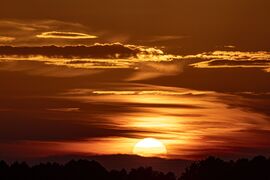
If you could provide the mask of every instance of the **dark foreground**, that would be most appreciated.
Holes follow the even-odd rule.
[[[25,163],[20,163],[16,162],[9,165],[5,161],[0,161],[0,180],[177,180],[237,180],[270,180],[270,160],[262,156],[258,156],[251,160],[245,159],[240,159],[236,161],[224,161],[214,157],[210,157],[204,160],[198,161],[191,164],[182,175],[178,179],[173,172],[165,173],[153,170],[151,167],[140,167],[136,169],[132,169],[128,173],[125,169],[121,170],[114,170],[108,171],[96,161],[81,160],[75,161],[73,160],[63,165],[56,163],[49,163],[36,165],[31,167]]]

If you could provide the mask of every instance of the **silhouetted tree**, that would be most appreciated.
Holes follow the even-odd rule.
[[[0,179],[7,179],[8,175],[9,167],[6,163],[7,162],[1,161],[0,162]]]
[[[187,168],[185,172],[181,176],[178,180],[258,180],[270,180],[270,160],[262,156],[258,156],[251,160],[245,159],[240,159],[236,161],[232,161],[226,162],[216,158],[210,157],[205,160],[195,162]]]
[[[129,173],[125,169],[119,170],[113,170],[109,172],[96,161],[81,160],[75,161],[73,160],[63,165],[56,163],[43,163],[30,167],[24,162],[21,163],[15,162],[9,166],[5,161],[0,161],[0,180],[176,180],[175,174],[170,172],[166,174],[154,170],[150,167],[140,167],[136,169],[132,169]],[[189,166],[179,179],[180,180],[270,180],[270,160],[262,156],[257,156],[251,160],[245,159],[240,159],[236,161],[229,161],[227,162],[215,157],[210,157],[204,160],[195,162]]]
[[[111,180],[127,180],[128,179],[127,176],[128,175],[126,170],[124,169],[123,169],[120,171],[114,170],[110,171],[109,175],[110,179]]]
[[[64,166],[65,176],[64,178],[67,180],[75,180],[73,179],[85,180],[94,179],[103,180],[107,179],[108,175],[108,174],[107,170],[98,163],[95,161],[80,160],[78,161],[71,161]]]
[[[176,178],[174,174],[173,173],[169,173],[165,175],[165,174],[161,172],[155,171],[150,167],[145,168],[141,167],[137,169],[132,169],[128,175],[128,180],[175,180]]]
[[[10,167],[9,174],[8,174],[10,178],[11,179],[15,179],[26,180],[30,179],[30,169],[28,165],[24,162],[20,163],[17,162],[13,163]]]

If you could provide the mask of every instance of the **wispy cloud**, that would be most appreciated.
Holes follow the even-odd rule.
[[[248,68],[260,68],[265,69],[266,73],[268,68],[269,70],[270,64],[270,52],[263,51],[253,52],[228,51],[213,51],[215,52],[201,53],[201,54],[185,56],[184,58],[187,59],[195,59],[208,60],[197,63],[192,64],[193,67],[200,68],[233,68],[237,67]]]
[[[270,60],[270,52],[264,51],[250,52],[232,51],[216,51],[212,52],[207,52],[194,55],[189,55],[184,57],[188,59],[194,58],[203,59],[208,59],[227,60]]]
[[[59,77],[63,78],[83,76],[91,75],[99,73],[101,71],[96,70],[92,70],[81,68],[70,68],[66,66],[64,66],[45,64],[42,62],[28,61],[30,60],[25,61],[24,60],[20,61],[0,61],[0,69],[1,71],[14,72],[22,72],[29,75],[41,76],[50,77]]]
[[[182,36],[168,35],[165,35],[161,36],[156,36],[146,37],[145,40],[141,41],[143,42],[152,43],[156,42],[155,43],[161,42],[174,41],[184,39],[191,38],[188,36]]]
[[[233,45],[226,45],[223,47],[233,49],[237,47]]]
[[[76,44],[81,43],[86,40],[95,39],[99,35],[92,35],[92,33],[96,34],[98,32],[91,32],[88,27],[78,23],[60,21],[56,20],[0,20],[0,34],[4,34],[6,38],[2,37],[2,43],[0,39],[0,43],[7,45],[26,45],[31,46],[38,45],[59,44],[57,45],[64,44],[73,44],[72,42],[76,39]]]
[[[136,70],[132,76],[127,79],[127,81],[134,81],[143,80],[160,77],[161,76],[174,76],[183,72],[184,65],[183,64],[180,60],[179,62],[173,62],[175,63],[169,62],[162,62],[156,63],[152,62],[140,63],[137,65]]]
[[[259,153],[261,147],[269,148],[269,117],[253,110],[255,106],[262,103],[257,100],[251,99],[237,95],[232,95],[213,92],[197,91],[188,89],[137,85],[127,88],[118,84],[108,90],[104,89],[72,89],[55,96],[36,98],[26,97],[29,103],[19,102],[15,99],[8,100],[16,103],[12,103],[13,114],[3,112],[2,116],[6,116],[0,129],[7,143],[19,142],[18,149],[22,152],[27,151],[27,145],[32,144],[32,150],[36,152],[36,156],[51,155],[60,150],[62,154],[73,153],[97,153],[101,154],[122,153],[130,154],[135,143],[140,139],[146,137],[154,137],[163,141],[168,149],[170,157],[193,158],[207,156],[211,153],[219,153],[223,155],[229,152],[234,153],[245,154],[245,149],[253,147]],[[42,143],[47,145],[47,151],[45,152],[39,149]],[[0,143],[1,150],[8,154],[4,149],[7,144]],[[19,129],[6,128],[11,127],[15,124],[20,125]],[[240,104],[233,107],[231,101],[236,101]],[[23,120],[19,117],[29,117]],[[238,152],[234,150],[240,148]]]
[[[80,111],[80,108],[75,108],[71,107],[73,108],[51,108],[47,110],[49,111],[64,112],[76,112]]]
[[[99,37],[96,36],[83,33],[71,32],[62,32],[56,31],[52,31],[50,32],[44,32],[36,36],[39,38],[46,38],[44,39],[48,38],[61,39],[94,39]]]
[[[4,43],[2,42],[6,43],[4,42],[10,42],[16,39],[17,38],[6,36],[0,36],[0,43]]]
[[[0,61],[5,63],[17,61],[22,63],[28,61],[38,62],[51,65],[63,66],[75,68],[88,69],[97,69],[120,68],[126,68],[139,69],[146,66],[139,65],[140,63],[145,62],[156,62],[171,61],[176,56],[166,54],[161,50],[157,48],[140,46],[134,45],[126,45],[118,43],[104,44],[97,43],[90,46],[52,46],[30,47],[20,47],[4,46],[0,47]],[[153,70],[153,68],[159,71],[163,68],[163,73],[166,68],[158,67],[155,65],[151,65]],[[149,63],[147,67],[150,67]]]

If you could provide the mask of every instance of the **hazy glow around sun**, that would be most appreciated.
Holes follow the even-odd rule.
[[[135,144],[134,149],[133,147],[133,152],[134,154],[146,157],[163,156],[167,154],[167,150],[164,144],[160,141],[156,139],[152,138],[146,138],[142,140]]]

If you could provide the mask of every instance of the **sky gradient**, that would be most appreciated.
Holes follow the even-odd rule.
[[[229,158],[248,157],[260,154],[270,155],[270,21],[270,2],[265,0],[254,1],[250,0],[212,0],[200,1],[190,0],[152,1],[132,0],[128,1],[118,0],[108,2],[103,0],[60,0],[54,1],[46,0],[4,1],[0,10],[0,159],[8,159],[35,158],[59,155],[132,154],[134,146],[140,140],[146,138],[155,138],[165,144],[168,152],[165,158],[176,159],[198,159],[211,155]]]

